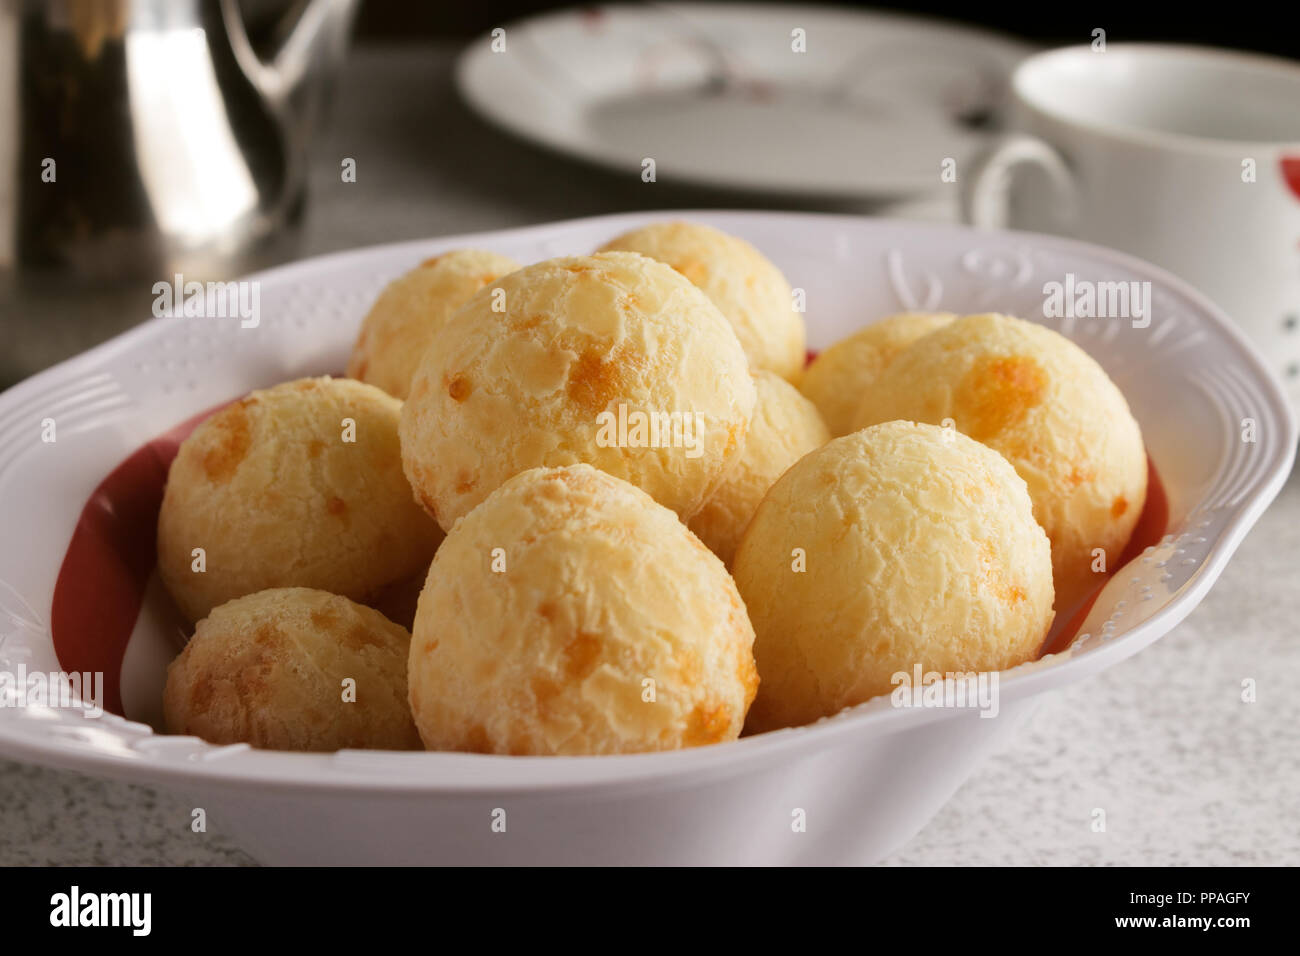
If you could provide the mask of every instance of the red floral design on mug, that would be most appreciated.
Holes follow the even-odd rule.
[[[1280,165],[1283,178],[1289,188],[1296,198],[1300,200],[1300,156],[1283,156],[1280,160]]]

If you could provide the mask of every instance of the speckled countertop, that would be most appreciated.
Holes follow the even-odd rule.
[[[1185,622],[1148,649],[1090,680],[1048,695],[1011,748],[987,761],[917,837],[885,863],[900,865],[971,864],[1300,864],[1300,693],[1300,473],[1296,473],[1244,543],[1209,596]],[[476,120],[457,102],[449,80],[453,52],[446,48],[355,51],[340,85],[333,127],[313,156],[312,202],[297,255],[306,255],[372,243],[644,208],[754,205],[738,198],[594,172],[505,139]],[[189,802],[168,793],[0,760],[0,866],[102,864],[149,865],[246,865],[256,862],[217,832],[191,833]],[[7,357],[33,371],[130,325],[128,312],[105,314],[102,301],[86,308],[89,319],[74,335],[33,335]],[[930,218],[949,214],[942,203],[867,211]],[[357,158],[358,182],[339,184],[339,156]],[[1240,702],[1241,680],[1257,681],[1257,702]],[[1106,810],[1107,832],[1092,832],[1093,809]]]

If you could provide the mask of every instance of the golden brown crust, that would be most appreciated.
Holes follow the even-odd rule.
[[[769,370],[788,380],[795,381],[804,366],[806,338],[802,315],[795,310],[791,287],[779,270],[750,243],[708,226],[685,222],[662,222],[642,227],[610,240],[600,251],[625,251],[639,253],[669,265],[707,295],[731,323],[753,370]]]
[[[504,256],[481,250],[456,250],[429,259],[388,284],[380,294],[364,319],[347,368],[347,376],[372,384],[399,399],[406,398],[419,361],[449,317],[483,287],[519,268],[519,264]]]
[[[428,748],[527,754],[596,754],[664,750],[736,738],[758,682],[752,650],[753,632],[735,586],[719,561],[669,512],[637,488],[581,463],[560,469],[532,469],[509,480],[453,528],[433,564],[417,610],[410,660],[410,702],[421,734]]]
[[[950,313],[905,312],[887,317],[864,328],[820,352],[804,372],[798,383],[799,390],[816,405],[834,437],[845,435],[857,428],[857,417],[863,394],[898,354],[922,337],[950,323],[956,317]]]
[[[201,621],[185,649],[170,665],[164,695],[165,720],[170,733],[195,735],[213,744],[247,743],[267,750],[331,751],[346,748],[419,749],[420,743],[406,703],[406,666],[410,634],[372,609],[326,592],[302,588],[266,590],[225,603]]]
[[[954,431],[896,420],[831,441],[798,461],[768,492],[744,535],[735,559],[735,578],[756,631],[755,653],[763,683],[749,717],[748,729],[760,731],[806,723],[892,690],[891,676],[920,664],[924,671],[966,672],[1007,668],[1034,658],[1052,622],[1053,588],[1048,540],[1034,519],[1025,484],[1001,455]]]
[[[704,504],[689,518],[688,527],[729,567],[744,530],[768,489],[798,459],[829,441],[831,437],[815,406],[786,381],[770,372],[754,373],[757,398],[754,414],[737,462],[727,471],[721,483]]]
[[[957,429],[1003,454],[1027,483],[1037,518],[1052,541],[1058,610],[1065,613],[1104,579],[1093,571],[1095,549],[1103,549],[1110,569],[1123,552],[1146,500],[1147,462],[1141,431],[1120,391],[1088,353],[1055,331],[1005,315],[989,314],[964,317],[921,339],[897,357],[864,396],[858,415],[859,426],[898,418],[937,424],[951,418]]]
[[[373,387],[352,380],[301,379],[254,393],[214,414],[183,442],[171,466],[158,524],[158,560],[161,577],[183,613],[194,622],[225,601],[271,587],[315,587],[370,604],[391,587],[426,569],[442,533],[421,511],[402,472],[397,431],[401,403]],[[195,548],[203,548],[205,570],[194,571]],[[345,418],[354,421],[355,441],[345,441]]]
[[[664,265],[628,252],[543,261],[506,276],[494,287],[503,291],[504,312],[493,308],[500,300],[485,288],[452,318],[439,336],[439,347],[426,353],[402,413],[401,431],[403,466],[418,497],[446,530],[510,476],[528,468],[587,462],[642,488],[662,504],[685,516],[698,507],[734,459],[753,409],[754,389],[741,348],[728,324],[704,295]],[[602,415],[618,416],[620,407],[630,414],[665,414],[698,425],[698,455],[683,441],[661,440],[658,448],[608,442],[613,432],[602,425]]]

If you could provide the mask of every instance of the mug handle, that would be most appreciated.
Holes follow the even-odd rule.
[[[1043,140],[1024,134],[1012,134],[996,142],[974,161],[974,168],[962,178],[961,199],[962,218],[968,223],[982,228],[1007,228],[1009,216],[1009,201],[1015,172],[1018,168],[1035,167],[1044,173],[1050,188],[1053,211],[1062,228],[1067,230],[1074,224],[1077,208],[1077,189],[1073,175],[1057,150]]]

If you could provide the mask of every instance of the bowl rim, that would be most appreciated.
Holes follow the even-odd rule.
[[[974,711],[934,708],[893,708],[883,696],[810,724],[700,748],[633,755],[538,757],[429,752],[350,751],[322,754],[259,750],[244,744],[216,746],[191,737],[157,734],[147,725],[108,713],[97,719],[69,717],[91,735],[110,734],[112,747],[42,733],[52,723],[31,709],[0,709],[0,756],[143,783],[327,793],[512,793],[680,785],[683,780],[732,775],[787,757],[806,755],[863,735],[893,733],[951,719],[980,719]],[[296,260],[245,276],[243,280],[285,280],[301,269],[318,269],[361,254],[386,255],[438,245],[487,245],[599,224],[613,231],[662,220],[741,221],[902,224],[917,232],[974,237],[995,234],[1033,244],[1036,248],[1113,263],[1181,296],[1240,348],[1240,358],[1280,421],[1282,436],[1249,492],[1229,508],[1207,555],[1169,602],[1132,628],[1077,652],[1056,654],[999,673],[1000,702],[1021,700],[1101,671],[1149,645],[1184,619],[1209,591],[1245,535],[1283,486],[1294,462],[1300,432],[1280,384],[1247,337],[1215,304],[1180,278],[1128,254],[1073,239],[1013,230],[984,230],[953,223],[915,222],[836,213],[701,209],[678,209],[593,216],[526,226],[372,245]],[[146,322],[29,378],[0,394],[0,409],[19,401],[48,382],[158,334],[165,324]]]

